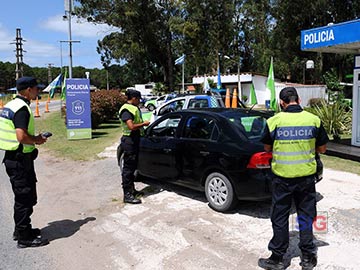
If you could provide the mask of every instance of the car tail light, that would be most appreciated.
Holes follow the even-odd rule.
[[[247,168],[254,169],[263,169],[270,168],[270,161],[272,158],[272,153],[270,152],[259,152],[252,155],[252,156],[247,166]]]

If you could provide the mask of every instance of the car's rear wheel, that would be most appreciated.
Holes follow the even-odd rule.
[[[225,212],[230,210],[236,205],[238,201],[236,196],[232,185],[228,178],[222,174],[217,172],[215,172],[208,175],[205,182],[205,191],[207,199],[209,203],[210,207],[217,211],[221,212]]]
[[[151,111],[155,110],[155,106],[153,104],[149,104],[147,107],[148,110]]]

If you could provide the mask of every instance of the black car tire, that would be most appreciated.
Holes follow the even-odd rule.
[[[154,105],[153,104],[149,104],[147,107],[148,110],[151,111],[152,111],[156,109]]]
[[[237,204],[238,200],[235,193],[232,185],[228,178],[222,174],[217,172],[215,172],[208,175],[205,182],[205,194],[211,208],[217,211],[221,212],[225,212],[230,210]]]

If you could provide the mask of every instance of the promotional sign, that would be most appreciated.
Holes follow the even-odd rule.
[[[90,84],[89,79],[66,79],[66,104],[67,126],[67,138],[70,140],[87,139],[91,139],[91,119],[90,96]]]

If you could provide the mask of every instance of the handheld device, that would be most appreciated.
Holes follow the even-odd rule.
[[[41,135],[44,137],[48,138],[48,137],[52,136],[52,133],[48,132],[43,132]]]

